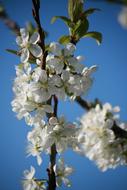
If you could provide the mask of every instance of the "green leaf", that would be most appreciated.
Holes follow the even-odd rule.
[[[88,30],[89,26],[89,23],[87,19],[82,19],[84,20],[80,20],[78,21],[74,31],[74,33],[79,39],[85,35]]]
[[[69,0],[68,7],[68,13],[72,22],[76,23],[80,18],[80,16],[83,12],[83,5],[82,1],[78,0]]]
[[[94,38],[97,42],[98,45],[100,45],[102,41],[102,34],[98,32],[92,31],[93,32],[89,32],[84,35],[83,38],[88,37]]]
[[[83,11],[83,3],[79,0],[75,0],[74,3],[75,1],[74,14],[74,21],[76,21],[76,22],[80,19],[80,15],[82,15]]]
[[[6,51],[13,54],[18,55],[18,51],[10,49],[6,49]]]
[[[73,0],[68,0],[68,14],[71,20],[72,22],[73,20]]]
[[[53,23],[58,19],[59,19],[63,20],[66,25],[70,27],[72,27],[73,23],[72,24],[71,20],[66,17],[62,16],[55,16],[51,19],[51,23]]]
[[[91,8],[89,9],[84,12],[84,16],[86,16],[86,17],[95,12],[96,11],[100,11],[100,9],[96,8]]]
[[[66,35],[65,35],[61,37],[60,36],[59,42],[62,44],[66,44],[70,42],[70,36]]]

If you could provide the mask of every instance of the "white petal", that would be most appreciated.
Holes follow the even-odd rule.
[[[29,35],[28,31],[24,28],[21,28],[20,31],[22,40],[23,40],[24,45],[28,43]]]
[[[64,171],[65,167],[64,166],[64,159],[62,158],[61,157],[58,161],[58,163],[60,170]]]
[[[16,39],[16,43],[20,46],[22,47],[23,46],[23,42],[21,36],[18,36]]]
[[[24,65],[24,69],[28,76],[30,74],[32,69],[30,63],[26,62],[22,65]]]
[[[28,61],[29,57],[29,50],[27,48],[23,48],[25,49],[22,49],[22,51],[20,59],[22,63],[24,63]]]
[[[76,49],[76,46],[71,43],[70,43],[66,45],[64,50],[64,54],[67,55],[72,55]]]
[[[60,76],[58,75],[54,75],[51,79],[50,81],[52,85],[51,87],[55,86],[54,85],[58,87],[60,87],[62,85],[62,81]]]
[[[32,165],[30,168],[30,171],[26,170],[24,171],[24,175],[25,179],[29,179],[28,180],[32,179],[35,173],[35,169]]]
[[[113,109],[114,112],[120,112],[120,107],[119,106],[115,106]]]
[[[51,44],[50,42],[50,48],[51,52],[57,55],[61,55],[61,48],[60,44],[56,42],[52,42]]]
[[[78,56],[76,57],[78,61],[78,62],[82,62],[86,59],[82,56]]]
[[[40,46],[36,44],[31,44],[31,45],[29,49],[31,53],[34,57],[40,57],[42,54],[42,50]]]
[[[32,36],[30,38],[30,43],[35,44],[39,41],[40,37],[38,33],[39,32],[34,32]]]
[[[62,185],[62,178],[61,177],[57,177],[56,179],[56,183],[58,187]]]
[[[41,165],[42,161],[42,159],[40,155],[37,155],[37,162],[39,166]]]
[[[70,181],[69,180],[69,179],[63,177],[62,180],[64,184],[68,187],[72,186],[71,185]]]
[[[49,105],[43,105],[43,107],[45,111],[45,112],[50,113],[54,112],[53,111],[51,106]]]
[[[40,66],[41,62],[41,60],[40,59],[36,59],[36,64]]]
[[[75,170],[73,168],[66,166],[65,169],[64,173],[66,177],[67,176],[69,175]]]
[[[61,77],[64,82],[69,80],[69,72],[65,70],[63,70]]]
[[[63,70],[64,66],[64,63],[60,62],[62,63],[59,63],[55,64],[55,66],[56,74],[61,74]]]

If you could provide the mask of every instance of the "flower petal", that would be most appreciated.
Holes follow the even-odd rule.
[[[40,35],[36,32],[34,32],[32,36],[30,38],[30,43],[35,44],[39,41],[40,37]]]
[[[65,47],[64,52],[65,57],[66,56],[74,54],[75,49],[76,51],[76,46],[71,43],[68,43]]]
[[[27,44],[29,39],[29,35],[28,31],[24,28],[21,28],[20,31],[21,37],[24,44],[25,46]]]
[[[59,43],[53,42],[51,43],[50,44],[50,51],[55,54],[59,56],[61,55],[61,47]]]
[[[40,155],[37,155],[37,162],[39,166],[41,165],[42,161],[42,159]]]
[[[23,46],[23,42],[21,36],[18,36],[16,39],[16,43],[20,46],[22,47]]]
[[[31,44],[31,45],[29,49],[31,53],[34,57],[40,57],[42,54],[42,50],[40,46],[36,44]]]
[[[23,48],[22,51],[20,59],[22,63],[24,63],[28,61],[29,57],[29,50],[27,48]]]

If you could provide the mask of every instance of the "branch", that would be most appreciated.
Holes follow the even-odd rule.
[[[56,147],[54,143],[51,147],[50,162],[50,166],[47,170],[49,179],[48,181],[48,185],[47,190],[55,190],[56,188],[56,178],[54,170],[54,168],[56,161],[56,156],[57,152],[56,151]]]
[[[97,99],[96,98],[94,102],[88,102],[84,100],[80,97],[76,97],[76,101],[80,106],[88,111],[92,108],[96,107],[97,103],[98,104],[102,107],[102,106],[101,102]],[[118,126],[115,122],[112,128],[113,133],[114,132],[116,138],[127,138],[127,131],[126,131]]]
[[[112,128],[112,129],[115,134],[116,138],[123,138],[127,139],[127,131],[126,131],[118,126],[117,125],[115,122]]]
[[[20,28],[18,24],[13,20],[10,18],[6,11],[4,7],[0,4],[0,18],[8,28],[12,31],[17,35],[20,35]]]
[[[88,112],[91,108],[91,103],[89,103],[85,100],[84,100],[79,96],[77,97],[76,97],[75,101],[83,108],[87,110]]]
[[[88,112],[91,108],[95,108],[97,104],[99,104],[101,108],[102,106],[102,104],[98,98],[97,98],[92,102],[88,102],[80,97],[79,95],[78,97],[76,97],[75,101],[83,108],[87,110]]]
[[[46,63],[47,51],[45,51],[45,33],[41,25],[39,12],[40,8],[40,0],[32,0],[33,4],[33,8],[32,10],[33,16],[36,22],[39,35],[40,35],[40,40],[39,44],[42,49],[43,53],[43,55],[41,61],[41,68],[45,70]]]
[[[54,143],[51,147],[50,162],[50,166],[47,170],[49,179],[48,183],[48,187],[47,190],[55,190],[56,188],[56,178],[54,170],[54,167],[56,163],[56,154],[57,156],[56,146]],[[58,100],[56,96],[55,95],[53,96],[54,102],[54,111],[53,116],[56,117],[57,117]]]
[[[34,19],[35,19],[37,26],[38,32],[40,36],[40,42],[39,44],[42,49],[43,53],[43,55],[41,61],[41,68],[45,70],[46,64],[47,51],[45,51],[45,34],[43,29],[41,25],[39,12],[40,8],[40,1],[38,0],[32,0],[33,4],[33,8],[32,10]],[[55,175],[54,168],[56,161],[56,156],[57,152],[56,151],[56,147],[54,143],[51,147],[50,158],[50,165],[48,169],[47,168],[48,176],[48,185],[47,190],[55,190],[56,188],[56,177]],[[57,116],[57,109],[58,101],[56,97],[54,95],[54,116]],[[50,105],[51,105],[52,97],[47,103]],[[49,119],[51,116],[51,114],[47,115],[48,117]]]

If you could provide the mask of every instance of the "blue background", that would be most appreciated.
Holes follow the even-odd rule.
[[[94,14],[95,15],[89,17],[90,23],[90,29],[100,31],[103,33],[103,42],[101,46],[97,46],[96,42],[91,39],[82,40],[77,47],[77,55],[84,55],[86,59],[85,64],[90,66],[91,65],[96,64],[100,67],[94,76],[95,80],[93,86],[86,97],[86,99],[92,100],[98,96],[102,102],[108,102],[121,107],[121,118],[126,121],[127,117],[127,49],[127,31],[120,26],[117,20],[117,17],[121,7],[117,5],[110,5],[101,1],[99,2],[93,2],[88,0],[85,6],[87,7],[97,7],[102,9],[102,11]],[[4,50],[8,48],[16,49],[15,36],[8,30],[4,24],[0,22],[0,190],[20,190],[22,189],[21,185],[22,173],[24,169],[29,168],[30,165],[34,165],[37,170],[37,176],[46,176],[45,170],[48,163],[48,156],[43,156],[44,161],[41,168],[38,167],[34,158],[26,158],[25,148],[27,144],[26,137],[29,127],[26,126],[24,121],[18,121],[11,109],[10,103],[13,99],[12,86],[13,80],[15,76],[15,71],[14,66],[19,63],[19,59],[13,55],[9,54]],[[65,160],[68,165],[74,166],[76,172],[71,176],[72,184],[71,190],[116,190],[127,190],[127,167],[120,167],[114,170],[109,170],[104,173],[100,172],[94,164],[93,162],[70,151],[65,152]],[[67,29],[63,23],[59,21],[52,25],[50,23],[51,17],[55,15],[67,15],[67,0],[43,0],[41,8],[41,17],[44,28],[49,32],[49,36],[48,41],[56,41],[60,35],[68,33]],[[9,15],[19,23],[22,28],[28,20],[33,21],[31,11],[32,5],[31,0],[23,1],[25,0],[3,0],[4,4],[7,10]],[[76,103],[70,103],[66,102],[59,105],[59,113],[64,113],[68,120],[72,121],[83,114],[84,110],[79,107]],[[60,189],[66,189],[64,186]]]

